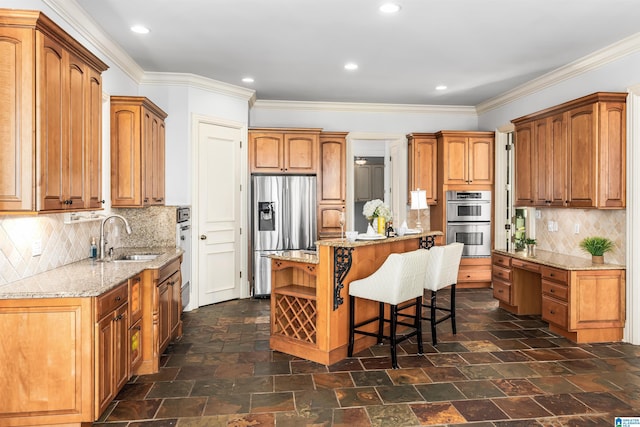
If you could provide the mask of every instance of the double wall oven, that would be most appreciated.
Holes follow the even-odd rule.
[[[463,257],[491,257],[491,191],[446,191],[446,210],[447,224],[446,229],[447,243],[459,242],[464,244]]]

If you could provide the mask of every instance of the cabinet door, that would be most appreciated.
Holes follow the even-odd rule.
[[[412,190],[421,189],[426,191],[427,203],[431,205],[437,204],[437,139],[435,138],[415,138],[410,143],[409,156],[409,186],[408,190],[409,200],[409,204],[411,203],[410,196]]]
[[[344,203],[345,199],[346,185],[346,181],[345,177],[346,171],[345,160],[346,162],[345,147],[346,144],[344,138],[327,138],[320,136],[320,168],[319,173],[321,177],[318,191],[319,195],[318,199],[319,203]]]
[[[534,157],[533,123],[529,122],[518,126],[515,131],[515,146],[514,165],[515,185],[514,206],[531,206],[534,202],[534,169],[533,165]]]
[[[87,97],[89,79],[87,73],[87,67],[81,59],[69,53],[68,58],[65,88],[67,98],[64,105],[69,132],[67,137],[63,139],[63,159],[62,163],[63,191],[63,209],[82,209],[86,207],[85,199],[88,195],[85,177],[87,156],[85,151],[88,147],[86,131]]]
[[[86,150],[87,154],[86,171],[86,187],[88,192],[87,203],[87,208],[98,209],[103,208],[102,181],[102,145],[101,141],[102,131],[102,88],[101,75],[97,72],[89,68],[88,70],[89,76],[86,109]]]
[[[371,178],[371,169],[370,165],[359,165],[355,167],[354,176],[354,195],[355,201],[367,201],[372,199]]]
[[[128,304],[124,304],[115,312],[114,323],[114,367],[113,371],[114,375],[114,392],[116,395],[129,379],[130,353],[129,334]]]
[[[68,162],[64,152],[65,143],[62,130],[66,128],[66,124],[63,118],[65,107],[65,100],[68,96],[64,83],[66,70],[64,57],[66,53],[60,44],[45,37],[39,36],[38,38],[43,44],[38,88],[40,104],[41,127],[40,131],[41,145],[40,210],[60,210],[63,206],[63,188],[64,184],[63,169],[63,164]]]
[[[377,199],[384,200],[384,165],[371,165],[371,199]]]
[[[468,161],[468,150],[467,145],[468,139],[464,137],[455,137],[445,137],[443,146],[444,150],[443,156],[444,162],[444,184],[468,184],[468,172],[469,168]]]
[[[318,135],[288,134],[284,134],[284,172],[289,173],[317,173],[317,157]]]
[[[141,168],[142,150],[140,137],[141,133],[140,107],[131,105],[111,105],[111,194],[112,206],[142,206],[142,189]]]
[[[266,133],[254,132],[249,134],[250,141],[249,145],[251,164],[251,172],[270,172],[281,173],[284,169],[284,135],[276,133]]]
[[[164,188],[165,178],[164,174],[165,132],[164,121],[147,109],[143,107],[143,148],[144,152],[142,156],[143,161],[144,179],[144,187],[143,205],[160,205],[164,204]]]
[[[493,184],[494,141],[493,138],[488,138],[470,137],[468,140],[468,184]]]
[[[35,71],[33,30],[2,27],[0,31],[0,58],[2,58],[2,83],[0,87],[0,135],[0,153],[2,153],[2,167],[0,171],[0,211],[26,211],[35,210],[34,189],[35,170],[33,165],[34,151],[34,107]]]
[[[171,320],[170,315],[171,311],[170,306],[171,294],[171,288],[168,283],[168,280],[166,280],[159,285],[158,286],[158,300],[159,304],[158,308],[159,328],[159,352],[161,353],[166,347],[170,341],[171,325]]]
[[[567,191],[566,187],[567,179],[567,125],[566,114],[563,113],[552,116],[547,119],[547,128],[548,132],[546,142],[546,148],[548,157],[547,163],[549,167],[541,171],[543,175],[547,175],[549,180],[548,191],[549,206],[564,206],[567,199]]]
[[[533,190],[533,206],[546,206],[550,201],[550,178],[549,173],[552,169],[551,162],[551,154],[549,151],[548,136],[548,122],[545,118],[531,123],[532,129],[532,137],[530,167],[532,177],[531,178]]]
[[[333,237],[340,237],[342,229],[340,223],[340,215],[344,210],[345,205],[335,205],[325,204],[323,205],[319,205],[317,214],[318,218],[318,232],[320,240]]]
[[[600,123],[599,172],[600,176],[598,200],[598,207],[605,208],[621,208],[626,206],[626,102],[601,102],[599,108]]]
[[[114,373],[114,362],[115,352],[114,345],[115,327],[113,314],[109,314],[99,321],[97,325],[96,338],[96,347],[97,345],[96,356],[96,418],[100,415],[115,396],[113,383]]]
[[[570,110],[568,116],[568,152],[569,156],[568,163],[569,174],[568,183],[568,207],[595,207],[596,201],[596,181],[598,177],[596,170],[597,147],[596,143],[597,129],[597,104],[592,104]]]

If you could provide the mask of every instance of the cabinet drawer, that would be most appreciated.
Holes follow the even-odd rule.
[[[542,319],[561,327],[566,329],[568,322],[568,305],[553,298],[543,295],[542,300]]]
[[[181,262],[181,258],[178,258],[161,267],[159,271],[158,278],[158,283],[162,283],[170,276],[174,274],[179,271]]]
[[[493,264],[492,269],[492,276],[494,279],[497,278],[501,279],[507,282],[511,282],[511,270],[507,268],[504,268]]]
[[[511,262],[511,266],[514,268],[518,268],[534,272],[539,272],[541,266],[538,264],[514,258]]]
[[[125,282],[108,292],[98,297],[96,303],[97,320],[100,320],[105,315],[111,312],[128,300],[128,283]]]
[[[568,279],[568,270],[563,270],[549,267],[545,266],[542,266],[541,271],[541,275],[543,279],[547,279],[567,284]]]
[[[459,269],[457,281],[458,283],[469,282],[491,282],[491,277],[492,271],[489,265],[485,266],[461,266]]]
[[[505,267],[510,267],[511,265],[511,257],[499,254],[494,253],[492,259],[492,263],[495,265],[499,265]]]
[[[543,293],[566,302],[568,299],[568,286],[556,283],[543,279],[542,282],[542,291]]]
[[[511,285],[505,282],[498,280],[493,280],[493,297],[508,304],[511,304]]]

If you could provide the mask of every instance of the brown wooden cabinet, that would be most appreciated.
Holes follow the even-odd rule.
[[[437,191],[437,164],[438,158],[437,139],[435,134],[425,133],[414,133],[407,135],[408,143],[408,195],[409,199],[408,204],[411,204],[411,191],[418,189],[425,190],[428,205],[433,205],[438,202]]]
[[[0,175],[0,210],[20,212],[94,209],[102,206],[100,167],[92,168],[96,154],[101,150],[100,128],[101,122],[101,75],[108,67],[39,11],[3,10],[0,14],[0,53],[5,60],[3,64],[6,79],[3,85],[0,108],[0,132],[7,136],[0,141],[0,150],[3,154],[3,171]]]
[[[341,231],[340,220],[340,214],[345,211],[346,189],[346,132],[321,132],[319,139],[319,162],[317,187],[318,210],[317,215],[318,221],[317,230],[320,239],[340,236]]]
[[[576,342],[600,342],[621,340],[625,321],[625,270],[620,268],[584,269],[567,269],[548,266],[535,259],[529,260],[494,252],[492,268],[493,293],[501,308],[519,315],[541,315],[542,319],[548,322],[550,330]],[[552,252],[547,257],[554,258]]]
[[[444,185],[493,185],[494,137],[494,132],[473,132],[441,131],[436,133],[438,144],[438,152],[441,152],[439,165],[442,169]]]
[[[111,100],[111,199],[113,207],[140,207],[154,205],[165,205],[165,125],[166,113],[145,97],[113,96]]]
[[[140,344],[142,360],[134,373],[140,375],[158,373],[160,366],[160,357],[163,351],[172,340],[182,335],[182,322],[181,277],[180,266],[182,259],[178,258],[157,269],[147,269],[142,274],[142,305],[143,313],[141,327],[141,339]]]
[[[96,299],[96,401],[94,417],[98,418],[128,380],[130,375],[129,338],[129,328],[128,285],[126,281],[117,287]]]
[[[316,174],[318,169],[318,149],[320,129],[284,128],[280,129],[268,128],[254,128],[249,131],[249,160],[251,173],[275,173],[298,174]]]
[[[626,93],[595,93],[512,121],[516,125],[515,158],[515,204],[521,206],[547,206],[589,208],[624,208],[626,204],[626,103]]]
[[[129,336],[130,358],[130,372],[134,372],[139,367],[142,362],[142,356],[141,345],[144,338],[142,333],[143,301],[143,293],[142,272],[133,277],[128,279],[129,295],[128,303],[129,309]]]

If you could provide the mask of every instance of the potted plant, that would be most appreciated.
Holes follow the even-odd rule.
[[[535,246],[537,242],[536,239],[530,238],[525,238],[524,241],[525,244],[527,249],[527,256],[535,256]]]
[[[587,237],[580,242],[580,247],[584,250],[592,255],[592,264],[604,264],[604,253],[612,251],[614,247],[614,243],[609,239],[604,237],[596,236]]]

